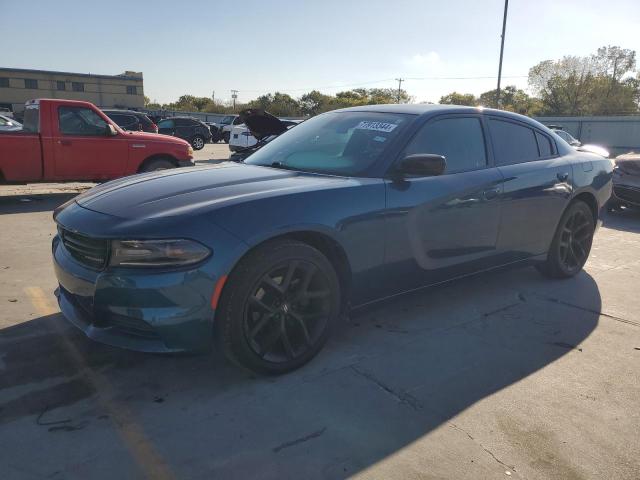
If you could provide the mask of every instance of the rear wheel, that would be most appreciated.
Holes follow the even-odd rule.
[[[142,172],[149,172],[162,170],[167,169],[174,168],[177,166],[169,160],[165,159],[156,159],[151,161],[150,161],[143,166],[140,170]]]
[[[592,212],[588,205],[582,201],[576,200],[565,211],[560,221],[545,262],[537,267],[540,272],[551,278],[569,278],[580,272],[587,260],[591,249],[595,228],[595,224]]]
[[[239,263],[230,276],[218,309],[216,319],[219,340],[227,357],[235,363],[259,373],[276,374],[286,373],[302,366],[318,353],[328,338],[331,324],[338,315],[340,302],[339,283],[333,267],[324,255],[309,245],[291,240],[279,240],[269,242],[250,253]]]
[[[203,147],[204,149],[205,141],[204,137],[197,135],[192,138],[191,143],[192,146],[194,150],[201,150]]]

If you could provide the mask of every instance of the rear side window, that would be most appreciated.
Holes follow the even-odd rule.
[[[97,113],[90,109],[79,107],[67,107],[61,106],[58,110],[60,133],[68,135],[76,135],[89,136],[106,135],[107,124]]]
[[[189,126],[193,126],[195,122],[189,119],[176,119],[175,121],[175,125],[179,127]]]
[[[121,127],[128,130],[137,129],[138,122],[136,118],[132,115],[118,114],[111,114],[110,117],[113,120]]]
[[[161,128],[173,128],[175,124],[173,120],[169,119],[165,119],[167,120],[162,120],[158,123],[158,127]]]
[[[463,117],[461,118],[448,118],[429,123],[421,128],[405,150],[405,155],[418,154],[436,154],[445,156],[447,165],[445,174],[480,169],[487,165],[485,142],[480,119],[473,117]]]
[[[552,156],[553,152],[550,139],[544,135],[538,132],[535,132],[536,137],[538,145],[540,157],[544,158]]]
[[[525,126],[518,124],[501,120],[491,119],[490,122],[491,133],[497,166],[522,163],[539,159],[538,146],[535,135],[534,130]]]

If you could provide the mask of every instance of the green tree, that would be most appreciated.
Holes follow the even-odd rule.
[[[539,99],[530,96],[523,90],[512,85],[501,88],[500,103],[499,107],[497,103],[497,88],[483,93],[478,98],[478,104],[482,106],[493,108],[500,108],[509,111],[531,116],[537,115],[540,111],[542,107]]]
[[[474,95],[470,93],[466,94],[455,92],[453,92],[441,97],[439,101],[440,104],[447,104],[467,106],[474,106],[478,105],[478,99]]]
[[[268,93],[270,94],[263,95],[254,100],[249,102],[248,105],[251,108],[259,108],[265,110],[274,115],[279,116],[299,116],[301,110],[298,101],[289,95],[281,92],[275,92],[274,94]]]
[[[542,114],[559,115],[601,115],[638,112],[638,84],[632,76],[636,66],[635,51],[613,46],[599,48],[597,53],[586,57],[566,56],[559,60],[546,60],[532,67],[529,72],[529,85],[540,98]]]

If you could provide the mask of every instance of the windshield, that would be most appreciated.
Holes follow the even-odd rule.
[[[414,117],[413,115],[369,112],[332,112],[315,117],[300,124],[286,132],[257,151],[244,162],[253,165],[271,166],[296,170],[348,176],[362,176],[382,155],[390,141],[398,135]]]

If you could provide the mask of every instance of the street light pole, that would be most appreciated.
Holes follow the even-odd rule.
[[[236,102],[238,90],[231,90],[232,94],[233,108],[234,113],[236,109]]]
[[[501,81],[502,70],[503,56],[505,36],[506,25],[508,6],[508,0],[505,0],[502,30],[501,39],[501,44],[499,62],[499,68],[497,84],[496,105],[499,109],[500,105]]]

